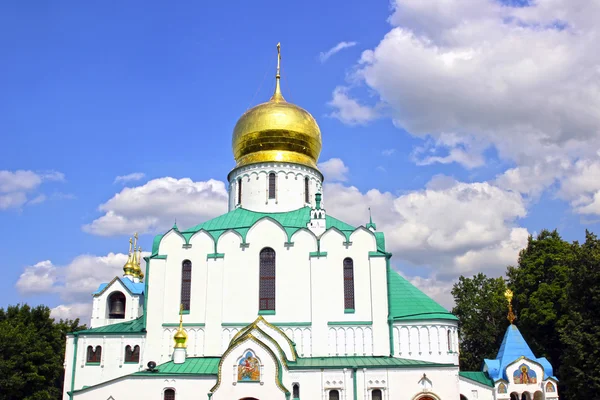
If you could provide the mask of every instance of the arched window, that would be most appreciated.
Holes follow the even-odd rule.
[[[452,350],[452,333],[450,329],[448,329],[447,332],[448,350],[450,353]]]
[[[345,258],[343,262],[344,288],[344,306],[346,310],[354,310],[355,306],[354,295],[354,283],[353,264],[353,260],[350,258]]]
[[[112,293],[107,299],[108,305],[108,313],[110,319],[125,319],[125,311],[126,299],[125,295],[121,292],[117,291]]]
[[[102,350],[101,346],[96,346],[95,349],[91,346],[87,346],[87,352],[86,363],[100,363],[101,359]]]
[[[521,396],[521,400],[532,400],[531,395],[529,392],[523,392]]]
[[[305,203],[309,203],[310,201],[309,184],[309,178],[307,177],[305,177],[304,185],[305,197]]]
[[[175,400],[175,391],[172,389],[166,389],[164,392],[163,396],[163,400]]]
[[[329,393],[329,400],[338,400],[340,399],[340,395],[338,390],[331,390]]]
[[[380,389],[376,389],[372,391],[372,394],[371,399],[374,400],[381,400],[383,399],[381,390]]]
[[[275,173],[270,173],[268,179],[269,179],[268,184],[268,198],[271,199],[275,199],[276,197],[276,177]]]
[[[192,264],[190,260],[184,260],[182,264],[181,297],[181,303],[185,312],[190,310],[191,283],[192,273]]]
[[[520,397],[518,393],[514,392],[513,391],[510,395],[510,400],[520,400]]]
[[[242,198],[242,180],[240,177],[237,182],[237,189],[238,195],[237,204],[241,204]]]
[[[299,399],[300,397],[300,387],[298,383],[294,383],[292,386],[293,392],[292,398],[295,399]]]
[[[136,344],[133,348],[129,345],[127,345],[125,349],[125,362],[128,363],[139,363],[140,347]]]
[[[276,286],[275,273],[276,275],[275,264],[275,251],[270,248],[263,248],[260,253],[260,268],[259,272],[260,276],[259,289],[259,310],[275,310]]]

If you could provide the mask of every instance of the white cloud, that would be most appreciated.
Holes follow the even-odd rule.
[[[145,179],[145,174],[140,172],[136,172],[125,175],[115,177],[114,183],[123,183],[142,180],[144,177]]]
[[[347,93],[347,88],[342,87],[338,87],[334,90],[332,99],[328,104],[336,110],[331,113],[331,116],[338,119],[344,123],[350,125],[358,125],[365,124],[377,118],[379,113],[372,107],[362,105],[355,99],[349,97]]]
[[[227,191],[223,182],[214,180],[195,182],[188,178],[179,179],[165,177],[152,180],[140,186],[124,189],[98,208],[105,214],[88,224],[82,227],[85,232],[103,236],[130,234],[134,231],[144,233],[168,230],[176,219],[179,226],[186,227],[194,225],[221,214],[227,212]]]
[[[34,265],[25,267],[15,286],[22,295],[28,296],[53,294],[58,296],[64,303],[52,309],[52,316],[56,318],[81,318],[83,322],[87,322],[90,316],[92,299],[91,294],[96,291],[100,283],[109,282],[116,276],[122,276],[122,268],[127,260],[127,254],[119,253],[110,253],[105,256],[97,256],[86,254],[77,256],[68,265],[56,265],[50,260],[41,261]],[[145,270],[145,263],[142,259],[142,270]],[[142,253],[143,257],[150,253]]]
[[[596,22],[600,17],[600,3],[581,0],[538,0],[525,7],[511,7],[494,0],[425,2],[420,0],[395,0],[390,20],[392,28],[374,49],[363,52],[352,78],[353,87],[363,83],[378,95],[378,110],[385,105],[387,115],[391,115],[395,124],[415,136],[431,140],[433,153],[417,151],[419,164],[456,162],[468,168],[484,166],[486,149],[493,146],[500,158],[514,163],[515,167],[498,180],[498,184],[534,196],[575,173],[575,162],[596,160],[600,144],[600,52],[596,51],[600,36]],[[334,115],[346,124],[358,123],[350,110],[358,104],[363,114],[374,109],[350,95],[349,89],[337,87],[333,93]],[[587,197],[588,205],[581,207],[576,204],[575,212],[597,213],[592,193],[582,187],[576,195]],[[383,114],[369,114],[360,123],[365,123]]]
[[[29,194],[35,192],[44,181],[55,181],[64,182],[65,178],[63,173],[55,171],[50,171],[41,173],[37,173],[29,170],[18,170],[13,172],[6,170],[0,170],[0,210],[5,210],[11,208],[19,208],[27,204],[39,204],[46,200],[47,196],[43,194],[39,194],[29,201]]]
[[[382,151],[382,155],[386,156],[390,156],[394,154],[396,151],[397,150],[392,148],[390,149],[386,149]]]
[[[330,49],[325,52],[321,52],[319,57],[322,63],[323,62],[324,62],[328,59],[333,55],[344,49],[349,48],[354,46],[358,43],[356,42],[348,42],[342,41]]]
[[[370,207],[379,230],[385,232],[387,249],[394,254],[394,260],[428,268],[435,267],[439,279],[446,280],[484,270],[496,275],[503,272],[507,265],[516,262],[519,249],[523,248],[527,241],[527,231],[516,224],[518,220],[526,215],[525,202],[520,194],[502,189],[487,182],[465,183],[446,178],[435,177],[425,190],[409,192],[398,196],[375,189],[362,193],[355,187],[348,187],[338,183],[325,185],[325,205],[330,214],[347,222],[358,225],[363,224],[368,220],[368,207]]]
[[[338,181],[342,182],[347,180],[347,176],[349,169],[340,158],[332,158],[324,162],[319,163],[318,167],[323,174],[326,180],[333,182]]]

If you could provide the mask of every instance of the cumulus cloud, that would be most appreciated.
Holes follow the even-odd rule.
[[[384,114],[374,112],[383,106],[396,124],[413,135],[431,141],[429,152],[419,152],[418,164],[458,163],[468,168],[484,166],[486,149],[493,147],[500,158],[515,163],[515,167],[498,180],[503,187],[512,187],[529,196],[536,196],[557,182],[561,182],[576,173],[576,163],[596,161],[600,140],[600,55],[596,50],[600,35],[595,23],[600,17],[600,3],[581,0],[541,0],[529,3],[527,7],[511,7],[494,0],[427,2],[419,0],[394,0],[390,21],[392,28],[374,49],[363,52],[352,78],[352,87],[363,84],[378,95],[377,106],[369,106],[351,95],[350,88],[336,87],[330,104],[337,110],[332,114],[348,125],[358,123],[351,110],[358,105],[363,124]],[[582,196],[587,204],[572,203],[576,212],[598,214],[594,198],[595,194],[581,187],[576,196]]]
[[[39,204],[46,200],[47,196],[43,194],[38,194],[30,201],[29,196],[35,192],[43,182],[50,181],[55,181],[62,182],[66,179],[63,173],[55,171],[49,171],[40,173],[28,170],[15,170],[17,171],[0,170],[0,210],[5,210],[11,208],[19,208],[28,204]]]
[[[98,209],[105,214],[82,227],[85,232],[103,236],[129,234],[133,231],[144,233],[168,230],[176,219],[179,226],[186,227],[194,225],[221,214],[227,212],[227,191],[223,182],[214,180],[196,182],[188,178],[179,179],[168,177],[151,180],[143,185],[131,188],[127,187],[99,207]]]
[[[25,267],[16,284],[16,288],[23,295],[29,296],[45,294],[55,294],[65,303],[53,308],[52,315],[56,318],[80,318],[85,322],[85,318],[89,318],[91,309],[91,295],[98,287],[100,283],[108,282],[116,276],[122,275],[122,268],[127,260],[127,254],[117,253],[110,253],[105,256],[97,256],[85,254],[77,256],[68,265],[57,265],[49,260],[42,261],[30,266]],[[142,259],[142,270],[146,267]],[[150,253],[142,253],[146,255]]]
[[[325,62],[328,59],[333,55],[344,49],[349,48],[354,46],[358,43],[356,42],[348,42],[342,41],[330,49],[325,52],[321,52],[319,57],[321,61],[321,62]]]
[[[114,183],[122,183],[124,184],[128,182],[141,180],[145,178],[145,174],[140,172],[135,172],[126,175],[118,176],[115,178]]]
[[[318,167],[323,174],[326,180],[333,182],[337,181],[342,182],[347,181],[347,176],[349,169],[340,158],[332,158],[324,162],[319,163]]]

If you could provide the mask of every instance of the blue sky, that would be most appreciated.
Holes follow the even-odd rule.
[[[314,114],[321,128],[324,143],[320,161],[339,160],[322,166],[329,183],[324,196],[330,212],[359,224],[372,206],[381,229],[388,228],[396,267],[437,300],[448,303],[447,290],[460,273],[470,274],[480,270],[499,275],[528,234],[557,227],[567,240],[582,240],[585,228],[599,232],[600,188],[592,183],[599,168],[598,99],[594,93],[593,71],[599,60],[586,50],[587,42],[568,28],[541,30],[522,26],[546,26],[560,14],[567,26],[593,36],[591,18],[578,13],[565,1],[518,7],[483,1],[476,8],[461,0],[436,8],[412,0],[392,2],[332,1],[225,3],[220,4],[140,2],[113,3],[53,2],[32,8],[18,2],[0,4],[0,47],[4,50],[0,69],[0,129],[2,139],[0,173],[0,245],[4,275],[0,288],[0,307],[24,301],[65,307],[61,315],[77,315],[86,307],[68,308],[91,300],[76,288],[94,286],[121,266],[131,229],[89,227],[110,212],[142,232],[141,245],[149,249],[152,236],[176,219],[195,225],[222,209],[223,194],[209,180],[224,181],[234,162],[231,152],[231,133],[237,119],[247,108],[268,99],[274,87],[275,43],[282,42],[283,96]],[[179,202],[178,186],[192,190],[200,209],[164,212],[148,182],[166,185],[164,202]],[[344,41],[348,45],[323,61],[321,55]],[[115,182],[116,177],[143,173],[140,179]],[[575,62],[584,73],[576,78],[568,67]],[[519,36],[519,46],[507,47],[505,39]],[[153,223],[143,223],[143,213],[158,215]],[[464,26],[480,29],[477,34],[464,30]]]

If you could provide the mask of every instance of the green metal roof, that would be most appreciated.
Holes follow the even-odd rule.
[[[383,356],[350,356],[346,357],[326,357],[298,358],[296,362],[288,362],[288,366],[290,370],[297,370],[317,368],[329,369],[348,368],[403,368],[426,367],[452,367],[452,364],[443,364],[399,358]]]
[[[388,278],[389,290],[389,318],[395,321],[421,320],[430,319],[436,319],[459,320],[455,316],[421,291],[396,272],[389,268]]]
[[[495,387],[493,380],[488,377],[486,373],[482,372],[481,372],[460,371],[459,373],[460,377],[471,380],[489,387]]]
[[[217,375],[220,359],[220,357],[209,357],[193,358],[187,357],[183,364],[176,364],[171,361],[157,366],[158,372],[142,371],[136,373],[133,375],[151,375],[149,376],[159,375]]]
[[[254,212],[243,208],[237,208],[227,213],[195,226],[180,232],[187,241],[197,232],[201,230],[206,230],[216,241],[221,234],[229,230],[233,230],[239,233],[245,241],[249,229],[260,219],[266,217],[273,219],[283,226],[288,236],[288,240],[297,231],[302,228],[306,228],[310,218],[311,207],[304,207],[299,209],[287,212],[271,213]],[[342,232],[348,240],[350,234],[357,228],[328,215],[326,217],[326,228],[336,228]],[[155,256],[158,252],[158,248],[163,235],[157,235],[154,239],[152,253]]]
[[[79,335],[92,335],[96,334],[100,335],[111,334],[126,334],[143,333],[143,319],[144,318],[140,317],[135,320],[108,325],[96,328],[88,329],[76,332]]]

